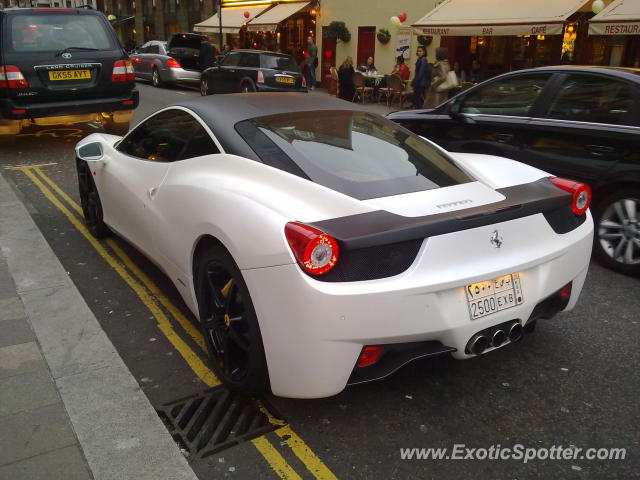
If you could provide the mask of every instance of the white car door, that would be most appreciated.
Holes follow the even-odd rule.
[[[171,108],[159,112],[146,120],[129,133],[116,147],[117,153],[106,162],[98,178],[96,178],[103,206],[105,222],[120,234],[147,254],[154,258],[154,246],[152,228],[156,214],[153,202],[160,193],[162,183],[174,161],[181,159],[191,143],[192,132],[188,130],[193,117],[181,109]]]

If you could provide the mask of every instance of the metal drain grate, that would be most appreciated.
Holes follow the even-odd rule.
[[[270,423],[268,415],[260,409],[259,400],[234,394],[222,387],[214,387],[199,394],[181,399],[162,406],[157,411],[169,430],[175,441],[188,451],[190,459],[202,458],[274,430],[281,426]]]

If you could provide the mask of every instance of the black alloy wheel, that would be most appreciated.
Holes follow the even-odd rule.
[[[77,168],[80,198],[86,227],[93,236],[97,238],[102,238],[111,235],[111,231],[103,220],[103,211],[101,201],[95,183],[93,179],[91,170],[87,163],[81,160],[77,160]]]
[[[239,269],[229,254],[221,247],[212,247],[201,255],[196,279],[197,294],[202,330],[210,357],[213,369],[222,382],[231,390],[249,395],[262,394],[268,387],[268,377],[262,341],[256,316],[250,296]]]
[[[635,275],[640,275],[640,192],[633,189],[621,189],[604,198],[593,210],[595,226],[594,253],[601,262],[620,273]]]

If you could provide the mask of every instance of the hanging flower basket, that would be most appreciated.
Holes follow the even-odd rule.
[[[426,47],[430,45],[431,44],[433,40],[433,36],[424,35],[420,35],[417,37],[418,43],[418,44]]]
[[[324,37],[326,38],[340,40],[344,42],[350,42],[351,35],[345,24],[345,22],[333,21],[324,30]]]
[[[381,28],[377,33],[377,38],[379,42],[383,44],[387,44],[390,41],[391,37],[390,33],[387,29]]]

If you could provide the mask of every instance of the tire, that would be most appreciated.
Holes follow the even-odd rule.
[[[200,92],[202,96],[206,96],[211,95],[208,84],[208,80],[204,75],[201,79],[200,84]]]
[[[119,136],[124,136],[129,131],[130,123],[128,122],[115,122],[110,119],[102,125],[106,133]]]
[[[630,275],[640,275],[640,189],[624,188],[605,196],[593,209],[593,213],[595,225],[594,240],[594,255],[601,263],[618,272]]]
[[[197,260],[196,272],[194,279],[202,330],[213,370],[221,381],[231,390],[246,395],[258,395],[269,390],[269,382],[264,349],[256,314],[246,285],[239,269],[230,254],[221,246],[212,246],[203,251]]]
[[[152,85],[157,88],[162,88],[164,84],[164,83],[160,76],[157,68],[153,66],[152,71]]]
[[[77,168],[79,191],[85,224],[90,233],[96,238],[102,238],[110,236],[112,233],[108,226],[103,222],[103,211],[100,198],[89,166],[83,160],[77,160]]]
[[[256,89],[255,85],[252,82],[246,81],[242,83],[241,88],[241,92],[244,93],[255,93]]]

